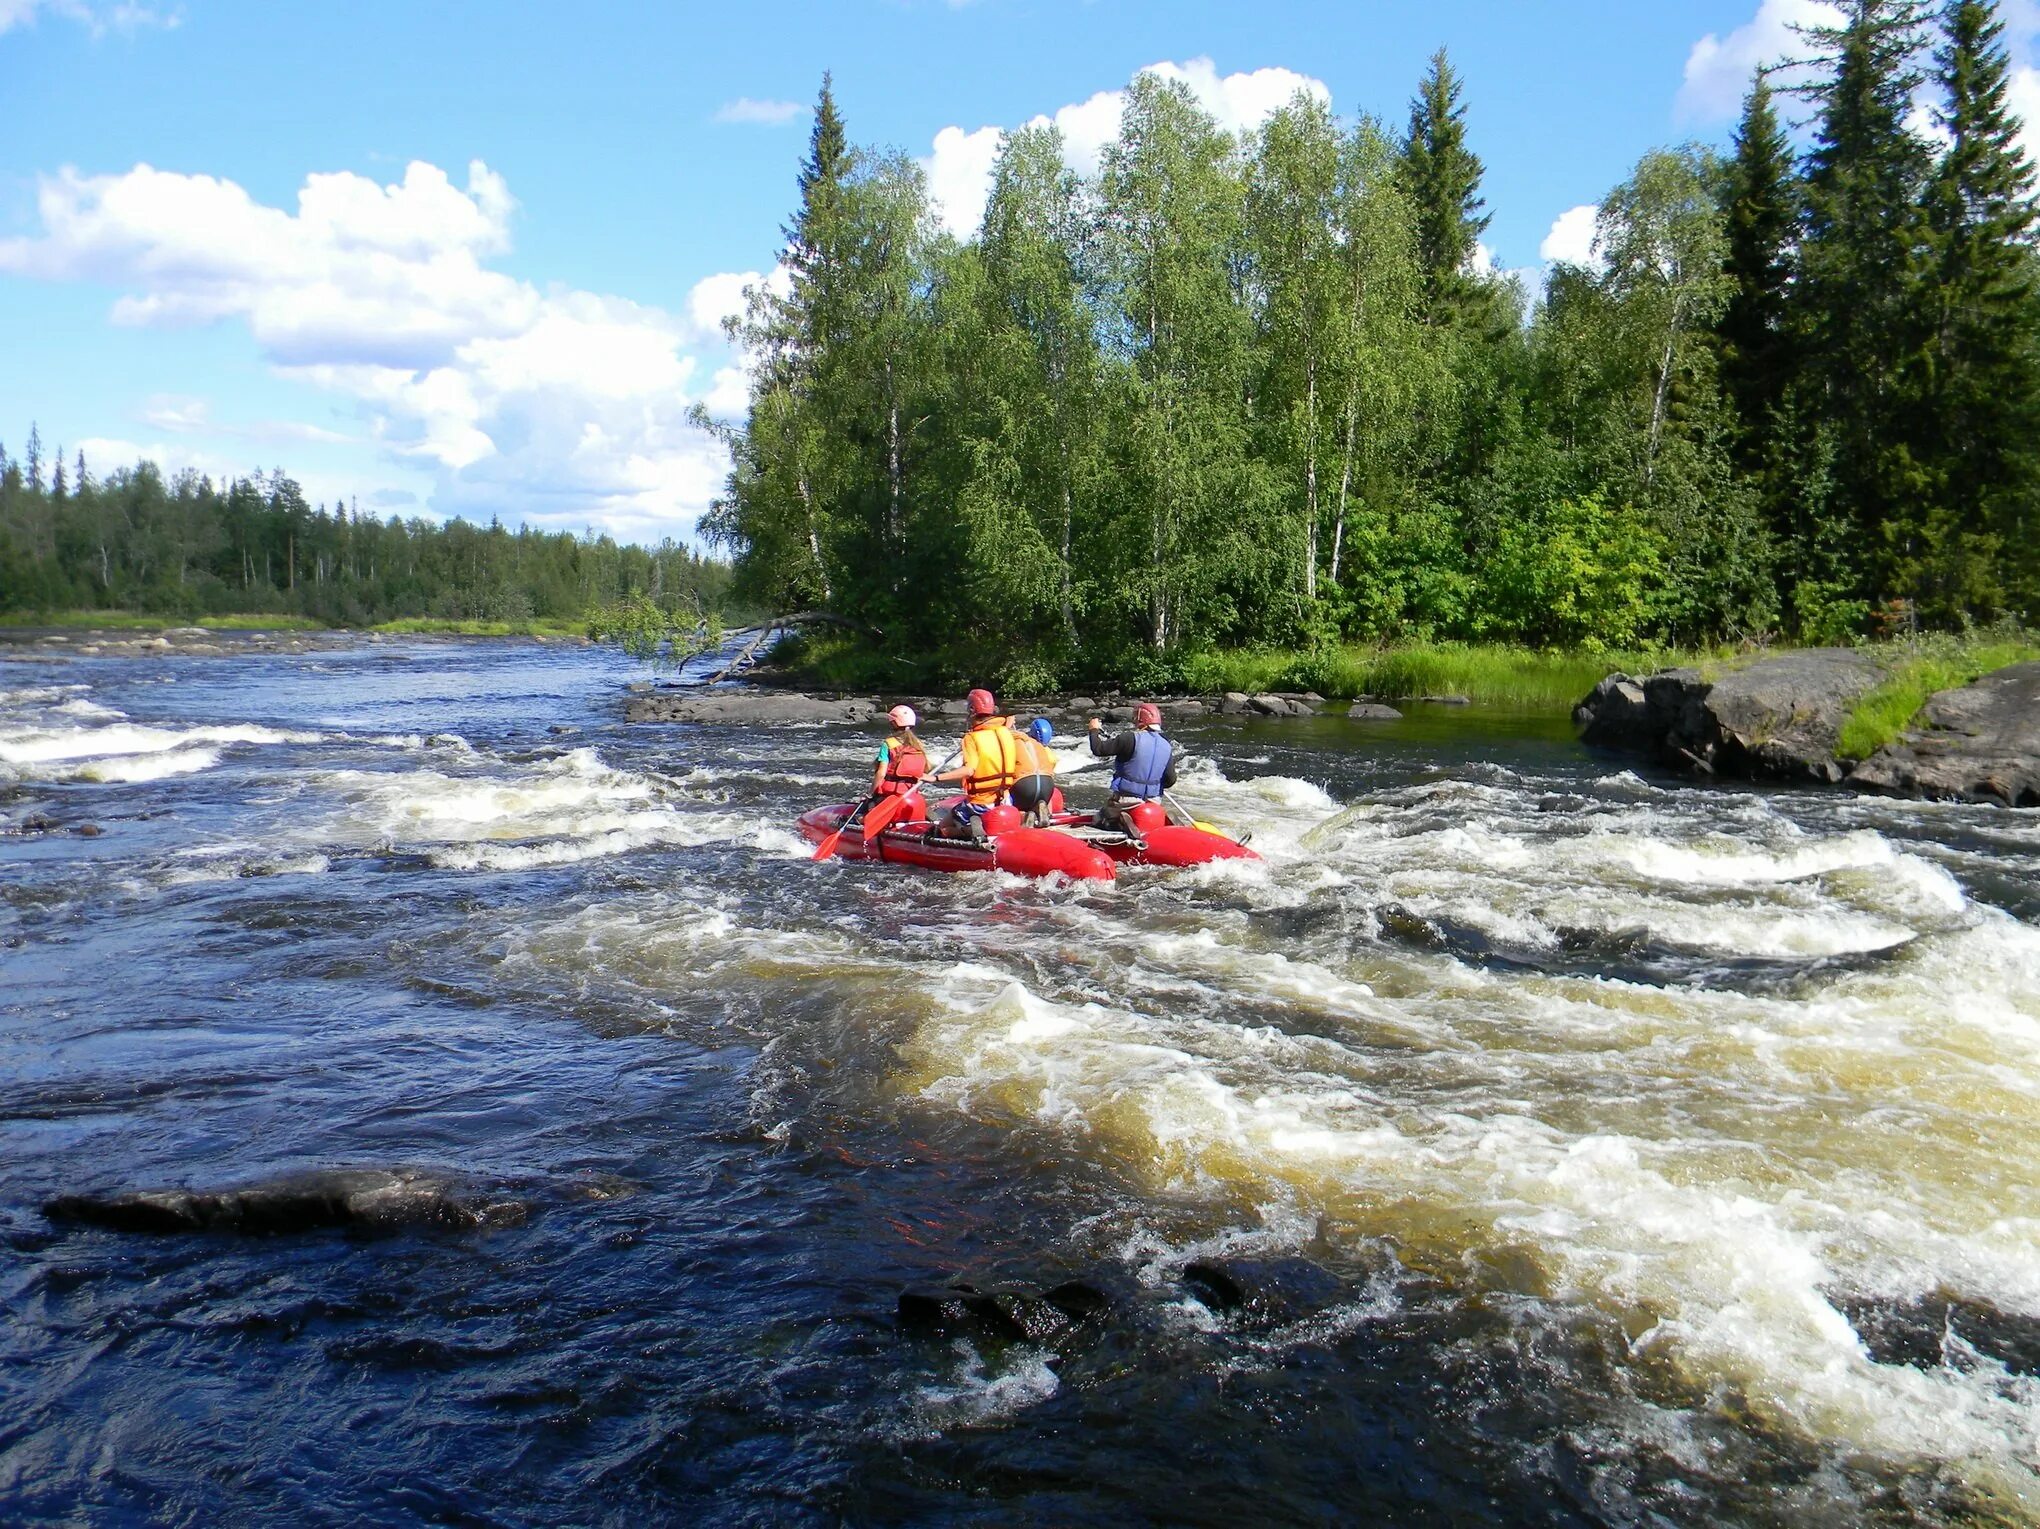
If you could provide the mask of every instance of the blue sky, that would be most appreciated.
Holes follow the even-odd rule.
[[[1356,0],[1318,4],[1121,3],[1117,0],[855,0],[730,10],[683,4],[355,3],[333,6],[202,0],[0,0],[0,335],[0,439],[18,456],[30,421],[103,471],[142,454],[219,474],[283,465],[320,501],[346,495],[382,511],[606,528],[635,539],[687,534],[723,471],[718,449],[683,418],[695,399],[725,409],[741,396],[741,369],[715,328],[744,283],[771,271],[821,71],[830,69],[852,138],[921,157],[951,225],[968,230],[999,129],[1057,116],[1080,158],[1112,130],[1117,89],[1157,64],[1185,79],[1230,126],[1247,127],[1299,86],[1326,91],[1341,116],[1372,111],[1399,128],[1429,53],[1443,43],[1466,79],[1473,145],[1486,161],[1492,258],[1517,269],[1583,250],[1594,204],[1647,148],[1688,138],[1724,143],[1751,66],[1787,46],[1786,22],[1816,14],[1819,0]],[[2030,65],[2039,0],[2016,0],[2015,49]],[[2020,69],[2020,96],[2040,107],[2040,71]]]

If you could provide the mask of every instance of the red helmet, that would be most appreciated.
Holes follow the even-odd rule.
[[[1134,713],[1134,722],[1137,727],[1160,726],[1161,716],[1158,708],[1153,703],[1143,702],[1136,706]]]
[[[970,714],[974,717],[990,716],[996,714],[996,704],[991,692],[982,688],[975,688],[968,693],[967,702]]]

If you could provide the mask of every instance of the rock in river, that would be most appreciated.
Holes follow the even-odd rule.
[[[864,722],[878,714],[879,708],[869,699],[853,697],[825,698],[798,693],[740,688],[702,690],[668,689],[633,695],[626,701],[625,716],[629,722],[675,722],[741,725],[816,722]]]
[[[330,1170],[305,1173],[236,1188],[207,1190],[173,1189],[59,1196],[43,1205],[44,1215],[53,1221],[77,1221],[121,1231],[167,1233],[207,1231],[262,1235],[295,1233],[335,1226],[380,1232],[418,1225],[465,1229],[521,1222],[526,1210],[521,1203],[476,1197],[450,1178],[415,1170]]]
[[[2028,662],[1995,671],[1964,687],[1937,693],[1925,703],[1907,734],[1859,765],[1848,778],[1852,785],[1902,795],[1999,802],[2011,806],[2040,806],[2040,662]]]
[[[1608,675],[1574,710],[1586,743],[1646,752],[1673,766],[1690,766],[1705,773],[1792,780],[1839,782],[1846,771],[1835,755],[1840,729],[1856,702],[1882,679],[1884,666],[1871,654],[1855,649],[1809,649],[1771,657],[1711,683],[1695,669],[1669,669],[1640,681],[1623,674]]]

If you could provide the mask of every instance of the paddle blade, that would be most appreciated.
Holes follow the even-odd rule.
[[[886,797],[866,813],[862,827],[862,838],[865,843],[869,843],[898,817],[905,807],[907,799],[904,794]]]
[[[822,840],[811,858],[817,862],[824,860],[834,853],[843,835],[844,830],[839,828],[827,836]]]

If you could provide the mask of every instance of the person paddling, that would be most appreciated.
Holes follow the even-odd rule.
[[[894,730],[879,745],[875,759],[871,794],[874,800],[905,794],[915,789],[928,772],[929,762],[925,747],[914,731],[919,719],[911,706],[899,703],[887,713]]]
[[[1121,831],[1140,843],[1141,835],[1127,813],[1134,805],[1162,800],[1164,792],[1176,783],[1174,746],[1161,732],[1161,715],[1155,704],[1144,702],[1135,707],[1133,731],[1109,737],[1103,733],[1101,719],[1092,716],[1088,723],[1090,749],[1094,756],[1114,760],[1109,799],[1095,819],[1098,826]]]
[[[968,692],[967,703],[971,721],[961,745],[962,765],[933,777],[938,782],[960,782],[965,794],[935,831],[947,837],[967,837],[980,844],[988,838],[982,820],[986,812],[1003,801],[1022,771],[1019,742],[1006,719],[998,715],[992,693],[979,687]]]
[[[1026,727],[1016,732],[1023,772],[1010,789],[1013,805],[1027,815],[1032,827],[1052,827],[1056,793],[1054,778],[1058,757],[1047,746],[1053,738],[1053,726],[1045,717],[1036,717]]]

